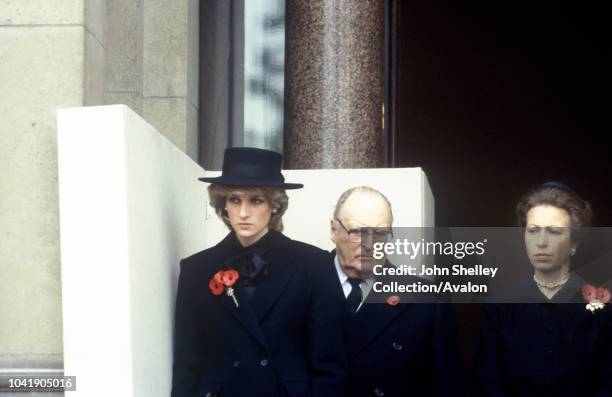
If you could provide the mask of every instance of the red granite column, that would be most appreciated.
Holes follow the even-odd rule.
[[[384,0],[286,0],[286,30],[284,147],[285,167],[294,169],[317,168],[351,168],[380,167],[385,165],[385,149],[382,124],[382,108],[384,97]]]

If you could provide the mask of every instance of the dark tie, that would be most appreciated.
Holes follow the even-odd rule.
[[[361,289],[359,285],[362,281],[359,279],[353,279],[349,278],[348,280],[351,285],[352,289],[347,297],[347,308],[350,315],[354,315],[356,312],[361,302],[362,298],[362,293]]]

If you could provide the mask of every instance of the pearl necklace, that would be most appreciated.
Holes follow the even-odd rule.
[[[569,279],[569,275],[567,276],[563,279],[559,281],[555,282],[544,282],[538,279],[534,273],[533,278],[534,280],[539,287],[547,289],[555,289],[564,285]]]

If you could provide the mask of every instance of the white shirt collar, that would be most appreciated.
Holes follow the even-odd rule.
[[[341,267],[337,253],[334,258],[334,262],[335,266],[341,285],[343,285],[348,279],[348,277]]]
[[[335,267],[338,275],[339,281],[344,293],[344,297],[348,297],[352,288],[348,277],[342,268],[339,261],[338,255],[336,253],[334,260]],[[362,304],[365,299],[371,290],[374,283],[373,277],[365,279],[359,285],[362,291],[362,297],[363,295]]]

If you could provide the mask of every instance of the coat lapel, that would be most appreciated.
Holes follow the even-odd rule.
[[[349,321],[349,326],[346,337],[346,348],[349,359],[353,358],[372,342],[392,321],[411,304],[401,303],[396,306],[392,306],[382,303],[364,303],[357,312]]]
[[[288,238],[279,233],[275,233],[271,242],[273,248],[267,256],[269,274],[266,280],[262,281],[255,290],[251,304],[259,322],[261,322],[285,289],[295,270],[295,263],[289,252],[286,251]]]
[[[240,288],[233,289],[239,305],[238,308],[231,297],[225,294],[219,297],[219,301],[246,329],[267,351],[269,349],[262,333],[250,302],[247,297],[242,292]]]
[[[348,358],[352,359],[371,343],[396,317],[410,306],[411,302],[400,303],[394,306],[384,303],[376,303],[368,302],[367,296],[366,299],[355,315],[346,319],[347,328],[345,334],[345,344]],[[340,285],[340,293],[343,299],[344,294]],[[393,266],[385,262],[385,267]],[[335,250],[331,254],[335,258]]]

